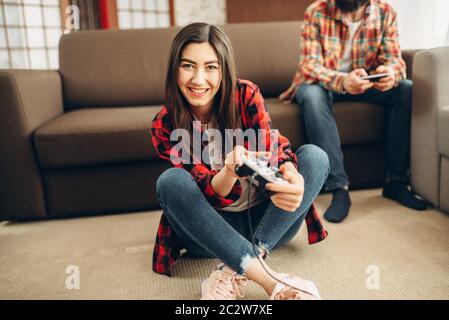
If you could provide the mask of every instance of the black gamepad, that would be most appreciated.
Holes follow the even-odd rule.
[[[288,183],[288,181],[284,179],[278,168],[268,166],[268,162],[266,158],[260,157],[255,157],[254,155],[250,155],[246,158],[242,159],[243,163],[241,166],[236,167],[236,174],[241,177],[247,177],[250,182],[254,185],[259,188],[265,188],[266,183],[270,183],[281,184]]]

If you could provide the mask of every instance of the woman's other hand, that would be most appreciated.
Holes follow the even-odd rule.
[[[267,183],[265,187],[268,190],[274,193],[271,197],[272,202],[279,208],[286,211],[290,212],[294,212],[301,204],[304,192],[304,181],[303,177],[297,170],[292,163],[286,162],[280,167],[279,171],[283,174],[283,178],[290,182],[286,184],[281,184]]]

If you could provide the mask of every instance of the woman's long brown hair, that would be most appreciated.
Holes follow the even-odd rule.
[[[208,42],[214,49],[217,55],[222,73],[222,78],[220,87],[214,99],[213,113],[216,120],[217,129],[221,131],[223,139],[225,138],[225,129],[234,129],[241,128],[241,123],[240,116],[235,105],[235,96],[237,81],[233,50],[229,38],[219,27],[203,23],[192,23],[181,29],[174,39],[171,47],[165,86],[165,105],[171,114],[173,123],[175,129],[184,129],[192,135],[192,124],[194,119],[188,102],[183,95],[178,85],[178,77],[180,61],[182,53],[186,46],[192,43],[201,43]]]

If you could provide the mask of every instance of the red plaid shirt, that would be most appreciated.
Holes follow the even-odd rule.
[[[180,151],[173,147],[178,141],[170,141],[170,134],[174,129],[168,109],[164,106],[160,112],[154,118],[151,130],[153,144],[160,158],[169,161],[176,167],[183,168],[189,172],[198,184],[208,202],[214,207],[226,207],[241,197],[242,190],[239,181],[236,182],[228,196],[222,197],[215,192],[211,185],[212,178],[219,172],[211,169],[209,165],[201,163],[184,164],[171,161],[171,154],[173,159],[180,157]],[[242,129],[265,129],[267,133],[266,139],[266,150],[270,150],[270,130],[272,126],[271,120],[258,87],[249,81],[239,80],[235,97],[236,101],[236,107],[241,115]],[[157,233],[153,255],[153,272],[170,275],[170,267],[180,255],[182,245],[164,215],[162,215]],[[327,232],[322,226],[319,215],[313,205],[306,216],[309,242],[311,244],[321,241],[327,236]],[[289,140],[278,133],[277,159],[280,165],[288,160],[297,166],[296,155],[291,149]]]
[[[342,11],[336,7],[335,0],[317,0],[308,7],[305,13],[303,28],[301,35],[301,47],[299,67],[293,79],[289,99],[293,98],[295,89],[303,83],[310,84],[318,83],[325,88],[339,93],[343,92],[343,79],[348,74],[339,71],[347,39],[349,38],[349,28],[343,17]],[[365,69],[368,73],[374,70],[380,65],[384,65],[393,69],[396,76],[396,82],[406,78],[406,65],[402,58],[399,41],[396,13],[390,5],[382,0],[370,0],[370,4],[360,27],[355,34],[352,44],[352,70],[359,68]]]

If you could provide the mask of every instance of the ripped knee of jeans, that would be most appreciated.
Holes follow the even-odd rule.
[[[266,259],[267,256],[269,252],[267,244],[258,241],[257,245],[254,246],[254,250],[256,254],[256,257],[259,258]],[[245,274],[249,263],[255,258],[252,254],[247,254],[241,258],[240,264],[239,266],[239,270],[237,270],[237,273],[241,274]]]

